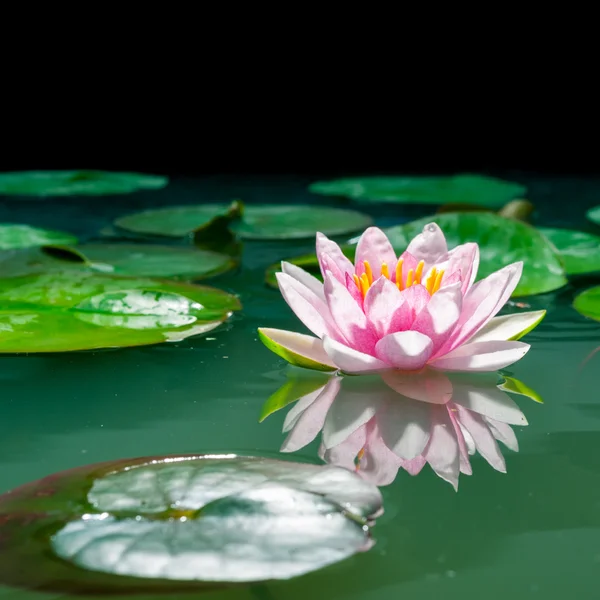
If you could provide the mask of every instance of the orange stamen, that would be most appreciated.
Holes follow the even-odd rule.
[[[381,268],[381,274],[388,279],[390,279],[390,275],[388,266],[386,263],[382,263]]]
[[[372,269],[369,262],[365,260],[363,264],[364,264],[365,272],[367,276],[369,283],[369,285],[372,285],[373,281],[373,276]]]
[[[409,269],[406,281],[406,286],[407,288],[411,286],[413,283],[414,272],[413,269]]]
[[[355,274],[353,275],[353,279],[359,291],[361,291],[361,285],[359,277]]]
[[[396,284],[399,290],[403,290],[403,283],[402,279],[403,273],[403,259],[399,259],[397,264],[396,271]]]
[[[442,278],[444,274],[444,273],[443,269],[437,274],[433,288],[432,294],[436,292],[440,289]]]
[[[363,273],[360,278],[361,284],[361,291],[363,298],[365,297],[368,290],[370,286],[367,274]]]
[[[426,287],[427,291],[431,294],[433,293],[433,288],[435,283],[437,272],[437,268],[433,267],[427,279],[426,283]]]
[[[420,261],[417,266],[415,273],[414,282],[416,284],[420,284],[421,282],[422,273],[424,268],[424,261]]]

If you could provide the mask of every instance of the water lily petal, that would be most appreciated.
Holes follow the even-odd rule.
[[[458,418],[462,426],[468,430],[474,441],[477,450],[496,471],[506,473],[506,466],[504,458],[496,441],[489,428],[481,416],[471,412],[459,405],[456,405],[458,412]]]
[[[368,261],[372,270],[374,277],[380,277],[382,264],[385,262],[391,274],[395,270],[397,261],[396,254],[390,242],[384,232],[380,229],[376,227],[369,227],[361,236],[356,247],[355,262],[357,267],[366,261]],[[359,277],[364,271],[364,267],[361,267],[361,271],[357,270]]]
[[[542,321],[546,314],[546,310],[540,310],[513,314],[494,317],[469,340],[469,343],[485,341],[510,340],[518,340],[537,326]]]
[[[282,272],[294,278],[300,283],[304,285],[323,301],[325,300],[323,287],[323,283],[321,282],[315,277],[301,268],[283,260],[281,263]]]
[[[505,423],[484,415],[482,417],[488,425],[495,439],[503,443],[508,448],[516,452],[519,452],[519,446],[517,438],[513,430],[509,424]]]
[[[507,266],[473,285],[463,300],[461,316],[453,333],[443,346],[437,351],[436,356],[441,356],[463,344],[489,322],[504,305],[514,290],[521,276],[523,263],[518,262]]]
[[[321,340],[311,336],[289,331],[269,328],[258,328],[260,338],[266,346],[276,354],[288,361],[289,363],[300,367],[328,371],[337,369],[323,348],[323,344]]]
[[[427,304],[419,313],[416,317],[411,327],[412,330],[420,332],[427,336],[433,343],[432,353],[436,352],[448,338],[454,329],[459,320],[462,306],[462,295],[460,282],[440,290],[432,296],[430,300]]]
[[[474,446],[474,441],[468,431],[463,427],[461,425],[456,416],[457,412],[456,405],[452,403],[447,406],[449,418],[454,428],[458,444],[459,454],[459,465],[460,473],[467,475],[472,475],[472,468],[470,461],[469,443],[467,441],[467,435],[473,446]]]
[[[402,462],[402,468],[406,470],[409,474],[413,476],[418,475],[423,468],[427,463],[426,459],[422,456],[418,456],[411,460],[405,461]]]
[[[345,273],[354,274],[354,267],[352,263],[342,252],[338,244],[328,238],[320,232],[316,234],[316,253],[320,266],[324,278],[327,270],[332,271],[339,281],[345,282]]]
[[[414,285],[401,291],[401,294],[403,298],[408,304],[411,310],[411,325],[416,317],[425,307],[429,303],[431,296],[425,287],[420,284]]]
[[[325,276],[324,290],[328,308],[339,330],[352,348],[368,354],[372,354],[377,338],[362,309],[356,302],[344,284],[341,283],[328,271]]]
[[[452,381],[442,372],[427,368],[421,371],[412,373],[392,370],[381,374],[382,379],[390,388],[406,397],[423,402],[428,402],[436,404],[444,404],[450,400],[452,396],[453,390]]]
[[[386,445],[380,435],[375,420],[371,420],[367,425],[367,442],[364,448],[364,452],[356,472],[364,479],[373,483],[378,486],[390,485],[395,479],[403,461],[394,454]]]
[[[290,307],[307,328],[313,332],[317,337],[322,338],[325,334],[337,340],[344,340],[331,315],[327,304],[309,289],[305,286],[289,275],[284,273],[277,273],[276,275],[280,290],[284,298]]]
[[[355,461],[359,453],[364,447],[367,442],[367,430],[366,425],[362,425],[341,442],[333,447],[328,448],[322,442],[320,453],[321,459],[330,464],[342,467],[352,471],[356,469]]]
[[[363,307],[363,299],[362,294],[359,290],[354,280],[349,273],[345,273],[345,282],[346,288],[352,297],[354,299],[358,306]]]
[[[454,281],[454,277],[458,274],[461,285],[461,291],[464,296],[472,286],[477,274],[479,263],[479,246],[475,243],[466,243],[456,247],[448,253],[448,260],[444,275],[442,279],[441,286],[443,287]]]
[[[369,289],[364,300],[364,312],[378,337],[382,337],[392,332],[408,330],[413,320],[411,307],[398,289],[396,285],[385,277],[380,277]]]
[[[286,415],[285,418],[282,430],[283,434],[289,432],[296,424],[302,415],[319,397],[326,386],[322,386],[316,390],[303,396],[296,401]]]
[[[416,236],[409,244],[407,251],[415,257],[417,261],[424,260],[426,269],[431,265],[441,261],[445,258],[448,251],[445,237],[441,229],[437,224],[432,222],[424,226],[422,233]]]
[[[281,452],[293,452],[302,448],[313,441],[322,428],[327,414],[339,391],[341,383],[341,378],[337,377],[332,377],[323,389],[320,394],[302,414],[297,421],[281,447]]]
[[[323,336],[323,346],[332,361],[336,364],[338,368],[348,374],[371,373],[390,369],[390,366],[377,358],[373,356],[362,353],[336,341],[328,336]]]
[[[506,367],[521,359],[531,347],[527,344],[516,341],[489,341],[487,342],[477,342],[466,344],[457,348],[451,352],[430,362],[431,367],[447,371],[495,371]]]
[[[458,481],[460,470],[460,460],[458,443],[455,431],[445,406],[435,406],[432,415],[432,422],[431,437],[423,455],[437,475],[452,485],[457,492],[458,489]]]
[[[432,352],[433,344],[430,338],[420,332],[414,331],[402,331],[385,336],[375,345],[375,352],[378,357],[394,367],[401,370],[412,371],[422,368],[427,362]]]

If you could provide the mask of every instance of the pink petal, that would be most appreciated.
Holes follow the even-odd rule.
[[[436,356],[441,356],[466,342],[494,316],[507,301],[514,290],[521,276],[523,262],[517,262],[498,271],[473,285],[468,294],[464,297],[461,315],[454,332],[443,346],[436,352]]]
[[[408,272],[412,269],[414,274],[419,262],[413,255],[406,251],[398,258],[402,260],[401,280],[403,285],[407,284],[406,283]],[[397,283],[396,276],[396,269],[395,268],[393,272],[389,271],[393,282]]]
[[[323,347],[333,362],[340,369],[346,373],[351,374],[379,372],[390,368],[390,366],[382,361],[370,355],[365,354],[336,341],[328,336],[323,336]]]
[[[354,273],[354,267],[352,263],[342,252],[338,244],[328,239],[323,233],[316,233],[316,252],[319,262],[321,268],[321,272],[324,277],[327,270],[332,271],[341,282],[345,282],[344,273]]]
[[[339,391],[341,383],[341,378],[337,377],[332,377],[323,389],[318,397],[302,414],[295,424],[292,430],[284,442],[281,448],[281,452],[293,452],[302,448],[313,441],[322,428],[328,411],[331,405],[334,401]]]
[[[458,488],[458,481],[460,469],[460,462],[458,442],[455,431],[445,406],[438,406],[433,412],[431,436],[428,444],[423,454],[424,457],[438,476],[452,484],[456,491]]]
[[[479,263],[479,246],[475,243],[467,243],[456,247],[448,253],[448,263],[442,281],[442,286],[448,285],[451,277],[459,274],[459,279],[462,283],[461,290],[464,296],[472,286],[477,274]]]
[[[403,462],[386,446],[379,433],[376,424],[373,419],[367,426],[367,443],[364,448],[364,455],[360,461],[357,473],[363,478],[379,486],[387,485],[393,482],[397,475],[398,470]]]
[[[411,324],[415,318],[428,303],[431,298],[431,296],[425,287],[418,283],[417,285],[413,285],[401,291],[401,294],[403,298],[408,304],[411,310]]]
[[[487,342],[477,342],[461,346],[447,354],[430,362],[429,366],[446,371],[495,371],[506,367],[521,359],[531,347],[527,344],[516,341],[489,341]]]
[[[328,307],[335,323],[347,341],[349,346],[367,354],[372,354],[374,349],[377,338],[364,313],[344,284],[341,283],[328,271],[325,276],[324,291]]]
[[[281,264],[282,272],[292,277],[301,284],[305,286],[315,294],[319,298],[324,301],[325,300],[323,287],[323,283],[312,275],[301,268],[288,262],[282,261]]]
[[[378,227],[369,227],[362,235],[359,240],[356,249],[355,262],[356,266],[368,260],[375,278],[381,274],[381,267],[383,263],[386,263],[391,273],[395,270],[397,261],[396,254],[386,235]]]
[[[436,352],[450,336],[459,320],[462,306],[462,295],[459,282],[453,285],[440,290],[432,296],[428,303],[420,312],[413,323],[411,329],[422,333],[428,337],[433,343],[433,348],[432,353]]]
[[[331,315],[327,304],[308,288],[289,275],[282,273],[277,273],[276,275],[280,290],[284,298],[290,307],[307,328],[320,338],[327,335],[337,340],[344,340]]]
[[[444,373],[426,367],[423,371],[411,373],[410,372],[388,371],[381,374],[383,381],[391,388],[402,395],[415,400],[437,404],[443,404],[447,402],[451,399],[453,391],[453,387],[449,378]]]
[[[357,304],[361,307],[363,306],[363,299],[362,294],[359,290],[350,274],[346,272],[345,277],[345,282],[346,288]]]
[[[430,223],[424,226],[422,233],[415,237],[408,246],[407,251],[415,257],[417,261],[424,260],[426,268],[444,259],[448,251],[446,241],[443,232],[436,223]]]
[[[321,458],[328,463],[333,465],[342,467],[352,471],[356,470],[355,460],[360,451],[363,449],[367,441],[366,425],[363,425],[352,433],[343,441],[333,447],[328,449],[322,444],[323,453]]]
[[[391,332],[403,331],[409,329],[413,319],[411,309],[404,296],[402,296],[396,285],[385,277],[381,277],[369,288],[364,301],[364,312],[378,337],[380,338]]]
[[[430,338],[420,332],[414,331],[402,331],[385,336],[375,345],[375,352],[378,357],[399,370],[411,371],[419,369],[424,366],[431,355],[433,344]]]
[[[464,432],[456,417],[457,411],[456,405],[452,403],[447,406],[448,410],[448,415],[455,431],[459,450],[459,460],[460,472],[466,475],[472,475],[472,468],[470,463],[468,447],[464,436]]]
[[[477,450],[495,470],[506,473],[506,466],[504,458],[489,428],[480,416],[467,410],[459,405],[456,405],[458,412],[458,418],[463,426],[468,430],[474,441]]]
[[[423,456],[419,456],[411,460],[403,461],[402,464],[402,468],[406,470],[409,474],[413,476],[418,475],[423,468],[427,462]]]
[[[519,449],[518,441],[514,432],[510,425],[483,415],[482,417],[488,425],[495,439],[502,442],[506,447],[518,453]]]

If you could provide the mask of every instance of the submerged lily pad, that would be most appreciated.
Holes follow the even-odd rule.
[[[69,171],[25,171],[0,173],[0,194],[11,195],[46,196],[124,194],[143,189],[157,189],[166,186],[168,182],[168,177],[138,173],[122,172],[110,172],[94,170],[73,170]]]
[[[593,272],[600,271],[600,237],[595,235],[583,232],[564,229],[544,228],[538,228],[554,245],[558,250],[563,261],[567,274],[583,274]]]
[[[214,329],[234,311],[241,307],[237,298],[214,288],[154,279],[126,278],[83,272],[56,272],[0,279],[0,353],[58,352],[99,348],[136,346],[169,341],[177,341]]]
[[[426,224],[433,221],[439,225],[445,234],[449,248],[468,242],[475,242],[479,244],[480,252],[480,261],[477,279],[481,279],[510,263],[518,261],[524,261],[523,274],[513,296],[524,296],[549,292],[564,286],[567,282],[564,269],[559,255],[553,245],[537,230],[521,222],[504,218],[492,213],[476,212],[462,212],[441,214],[427,217],[405,224],[393,227],[385,230],[397,254],[402,253],[416,235],[420,234]],[[318,262],[315,255],[306,255],[293,259],[286,259],[318,276]],[[269,285],[276,287],[275,273],[280,269],[279,263],[268,268],[266,280]],[[342,245],[342,251],[353,260],[355,248],[354,244]]]
[[[586,290],[577,296],[574,301],[573,306],[578,312],[584,316],[595,320],[600,321],[600,286],[597,286]]]
[[[78,241],[76,237],[68,233],[57,231],[41,229],[27,225],[15,224],[0,224],[0,250],[4,250],[24,248],[41,246],[49,244],[74,244]]]
[[[228,454],[147,458],[94,465],[51,476],[0,496],[0,582],[65,592],[172,591],[205,587],[210,583],[247,582],[291,578],[334,563],[373,546],[368,527],[382,511],[382,498],[377,488],[346,469]]]
[[[311,183],[309,188],[311,192],[323,195],[348,197],[359,202],[377,202],[433,204],[479,205],[499,208],[509,201],[523,195],[527,189],[519,184],[485,176],[470,174],[460,174],[452,176],[426,176],[420,177],[390,176],[351,178]]]
[[[244,239],[299,239],[313,236],[318,231],[333,236],[361,230],[373,223],[369,216],[352,210],[303,205],[251,205],[244,207],[240,218],[231,220],[229,228]],[[114,222],[118,227],[141,234],[180,237],[191,234],[214,219],[221,217],[231,209],[230,205],[208,204],[207,205],[174,207],[147,211],[119,218]]]
[[[4,276],[14,276],[32,273],[56,271],[91,271],[111,273],[124,276],[163,277],[185,280],[196,280],[217,275],[234,268],[237,262],[229,256],[192,247],[155,245],[149,244],[84,244],[76,246],[46,246],[40,250],[33,250],[17,252],[0,256],[0,267]]]

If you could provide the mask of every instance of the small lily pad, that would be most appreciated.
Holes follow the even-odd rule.
[[[590,273],[600,271],[600,236],[578,231],[563,229],[543,228],[538,229],[552,242],[559,252],[564,264],[566,272],[570,275]]]
[[[217,275],[234,268],[238,262],[229,256],[191,246],[170,246],[147,244],[84,244],[76,246],[46,246],[40,250],[21,251],[0,257],[0,263],[3,274],[13,276],[31,273],[69,270],[105,272],[123,276],[164,277],[185,280],[197,280]]]
[[[526,188],[519,184],[485,176],[469,174],[461,174],[452,176],[436,176],[416,177],[394,176],[351,178],[328,181],[314,182],[309,188],[311,192],[322,195],[347,197],[360,202],[387,202],[394,203],[479,205],[500,208],[507,202],[521,196],[526,192]]]
[[[537,230],[519,221],[504,218],[493,213],[479,212],[462,212],[434,215],[384,230],[398,255],[402,253],[414,237],[422,232],[423,227],[430,222],[436,222],[444,232],[450,249],[465,242],[475,242],[479,244],[480,254],[480,261],[477,279],[481,279],[509,264],[518,261],[524,261],[523,274],[513,296],[524,296],[549,292],[564,286],[567,282],[561,259],[555,247]],[[315,255],[306,255],[287,260],[318,276],[318,262]],[[276,288],[276,280],[274,275],[280,268],[278,264],[267,269],[266,282]],[[342,251],[353,260],[355,245],[349,244],[342,246]]]
[[[41,229],[27,225],[15,224],[0,224],[0,250],[6,250],[33,247],[41,246],[49,244],[74,244],[78,241],[76,237],[70,234],[64,232]]]
[[[317,231],[333,236],[358,231],[367,227],[372,223],[372,219],[367,215],[351,210],[305,205],[248,205],[243,207],[240,217],[231,219],[229,228],[243,239],[300,239],[314,236]],[[230,205],[206,205],[173,207],[147,211],[119,218],[114,222],[118,227],[141,234],[180,237],[191,234],[210,223],[214,219],[219,218],[230,211]]]
[[[597,224],[598,225],[600,225],[600,205],[599,205],[588,210],[586,214],[587,214],[588,219]]]
[[[220,584],[287,579],[330,565],[373,546],[368,528],[382,511],[382,497],[377,488],[346,469],[228,454],[155,457],[100,464],[60,473],[22,487],[0,497],[0,582],[66,592],[134,592],[194,590]]]
[[[71,171],[27,171],[0,173],[0,194],[9,195],[44,196],[93,195],[125,194],[144,189],[158,189],[167,185],[168,181],[167,177],[139,173],[119,172],[109,172],[94,170],[73,170]]]
[[[241,307],[237,298],[214,288],[154,279],[136,278],[123,278],[109,275],[81,272],[56,272],[0,279],[0,353],[58,352],[101,348],[137,346],[168,341],[177,341],[214,329],[234,311]]]
[[[586,290],[577,296],[574,301],[573,306],[578,312],[584,316],[595,320],[600,321],[600,286],[597,286]]]

